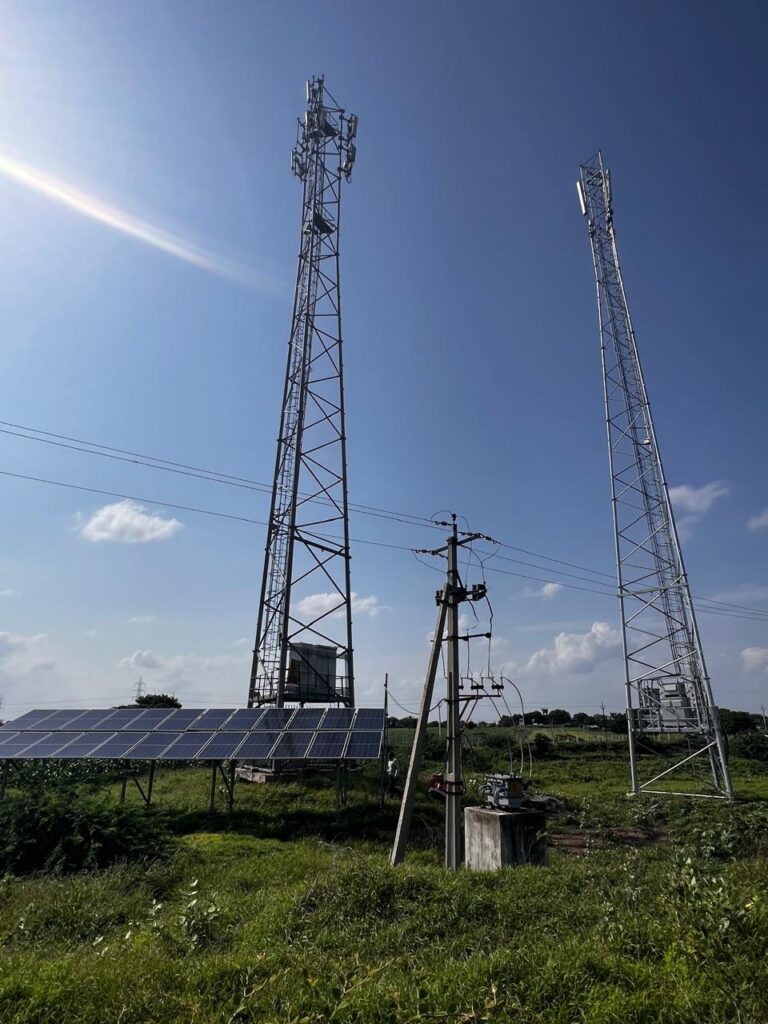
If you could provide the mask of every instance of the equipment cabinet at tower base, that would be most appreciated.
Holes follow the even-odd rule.
[[[548,861],[548,850],[545,832],[546,816],[540,811],[504,811],[483,807],[468,807],[464,810],[466,865],[469,870],[491,871],[506,867],[525,865],[547,866]]]

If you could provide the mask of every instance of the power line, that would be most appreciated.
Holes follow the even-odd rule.
[[[267,522],[246,516],[193,506],[184,505],[154,498],[95,488],[49,478],[0,470],[2,476],[103,496],[144,503],[181,511],[245,523],[251,525],[266,526]],[[565,588],[616,599],[616,590],[599,590],[592,586],[583,586],[558,579],[540,577],[516,572],[487,565],[487,571],[544,584],[553,583]],[[731,612],[708,607],[704,605],[699,608],[704,613],[754,621],[767,621],[763,617],[735,611]],[[413,547],[353,536],[354,543],[413,553]],[[332,535],[318,532],[316,536],[334,540],[341,539]],[[599,586],[609,586],[587,578],[575,577]],[[480,554],[501,557],[494,553],[481,550]]]
[[[272,489],[271,485],[244,477],[161,458],[27,426],[0,420],[0,433],[86,454],[95,455],[113,460],[218,483],[271,495]],[[370,505],[350,503],[350,509],[357,513],[401,522],[407,525],[414,525],[439,529],[430,519],[404,512],[398,512]],[[313,502],[332,506],[330,501],[301,494]],[[45,436],[32,436],[38,434]]]
[[[248,478],[116,447],[38,428],[0,420],[0,433],[52,445],[86,454],[97,455],[123,462],[264,493],[271,494],[271,486]],[[357,513],[432,529],[442,529],[434,521],[434,516],[428,517],[361,503],[350,503],[350,509]],[[538,559],[603,577],[615,582],[615,574],[610,573],[518,546],[499,541],[499,547],[525,554]],[[768,610],[745,605],[697,596],[696,603],[753,613],[768,620]],[[493,558],[547,571],[547,567],[493,552]],[[605,584],[571,573],[560,571],[560,575],[597,585]],[[163,502],[152,502],[182,509],[226,517],[226,514],[188,508]],[[331,504],[319,498],[310,498],[316,503]],[[257,520],[247,520],[262,526],[267,524]],[[95,493],[108,494],[112,492],[99,492],[92,488]],[[366,540],[357,543],[374,543]],[[529,578],[522,574],[516,574],[523,578]]]

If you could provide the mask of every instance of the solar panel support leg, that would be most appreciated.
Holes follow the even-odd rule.
[[[210,803],[209,807],[210,813],[215,813],[216,793],[218,762],[213,762],[212,767],[210,797]]]
[[[0,777],[0,800],[4,800],[10,768],[10,762],[6,760],[3,764],[2,774]]]
[[[126,772],[123,772],[121,776],[121,782],[120,803],[121,805],[125,803],[127,786],[128,777]]]
[[[156,766],[156,762],[152,761],[150,763],[147,787],[146,802],[147,809],[151,806],[154,781],[154,775]]]
[[[235,792],[236,776],[235,761],[230,761],[228,777],[224,776],[227,789],[227,805],[230,813],[233,809]],[[223,768],[222,770],[222,775],[224,775]]]

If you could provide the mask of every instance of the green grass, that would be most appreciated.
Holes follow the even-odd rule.
[[[550,821],[553,842],[577,836],[584,840],[572,854],[556,844],[547,869],[520,868],[495,874],[445,873],[440,866],[441,807],[422,794],[416,811],[414,840],[406,865],[394,870],[386,862],[398,807],[392,800],[379,810],[374,770],[353,777],[348,806],[338,809],[330,780],[240,787],[234,813],[207,814],[210,776],[204,771],[166,770],[157,774],[155,815],[173,836],[170,857],[66,875],[9,876],[0,881],[0,1015],[1,1024],[233,1024],[239,1022],[394,1024],[413,1021],[489,1021],[552,1024],[703,1024],[734,1021],[762,1024],[768,1019],[768,770],[757,762],[734,761],[737,790],[755,799],[733,807],[708,801],[626,799],[626,764],[615,756],[573,752],[535,765],[535,788],[559,795],[563,809]],[[109,777],[89,790],[112,806],[120,788]]]

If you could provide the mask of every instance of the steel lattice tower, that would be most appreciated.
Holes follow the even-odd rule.
[[[631,781],[633,794],[667,792],[649,787],[682,767],[695,773],[699,794],[733,798],[723,735],[703,655],[697,623],[623,283],[614,230],[610,176],[599,153],[580,168],[579,199],[588,223],[596,281],[613,509],[617,571],[623,638]],[[638,777],[637,749],[646,734],[681,733],[689,736],[690,753],[644,783]],[[711,772],[698,773],[697,767],[702,757],[708,760]]]
[[[339,228],[342,179],[349,181],[356,153],[357,116],[347,116],[329,93],[322,77],[307,82],[307,109],[298,123],[297,143],[291,154],[291,170],[303,184],[301,238],[271,505],[248,704],[318,701],[354,704],[354,696],[347,474],[339,268]]]

